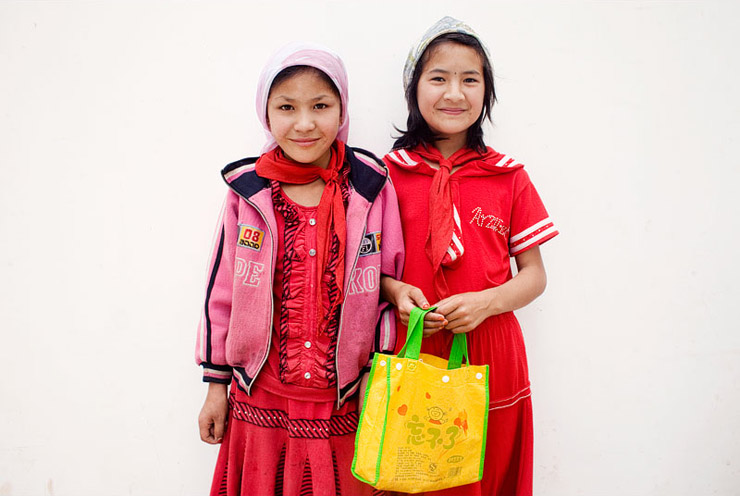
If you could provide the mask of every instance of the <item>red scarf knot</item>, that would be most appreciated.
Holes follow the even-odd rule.
[[[415,153],[431,162],[440,165],[433,176],[429,194],[429,224],[425,252],[431,263],[434,271],[434,287],[436,295],[440,299],[449,296],[449,289],[443,271],[445,256],[452,240],[454,230],[453,205],[452,193],[450,185],[450,178],[453,168],[481,158],[481,154],[468,148],[463,148],[446,158],[434,147],[427,145],[414,148]]]
[[[318,333],[323,333],[328,325],[329,320],[344,298],[345,247],[346,239],[346,224],[345,209],[341,191],[341,172],[345,157],[345,144],[337,139],[332,146],[330,162],[325,169],[315,165],[299,163],[287,158],[279,147],[264,154],[257,160],[255,170],[260,177],[277,180],[278,182],[292,184],[308,184],[320,178],[326,183],[317,210],[317,302],[319,321]],[[338,296],[328,310],[324,312],[322,293],[322,283],[330,253],[333,233],[337,237],[339,243],[337,264],[335,273]]]

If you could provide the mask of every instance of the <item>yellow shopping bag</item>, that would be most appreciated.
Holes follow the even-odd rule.
[[[428,354],[420,354],[424,316],[429,310],[414,309],[411,313],[406,344],[397,356],[376,353],[373,360],[356,437],[352,473],[359,479],[379,489],[413,493],[442,489],[476,482],[482,478],[488,416],[489,382],[489,366],[462,365],[463,357],[467,363],[466,334],[455,334],[449,361]]]

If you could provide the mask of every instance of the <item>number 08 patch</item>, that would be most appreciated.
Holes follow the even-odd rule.
[[[262,243],[264,239],[264,231],[252,226],[239,224],[239,233],[237,245],[252,249],[257,251],[261,250]]]

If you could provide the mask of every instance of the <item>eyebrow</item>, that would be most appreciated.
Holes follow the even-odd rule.
[[[450,74],[452,71],[440,68],[435,68],[427,71],[427,72],[432,73]],[[462,71],[461,74],[468,74],[481,75],[480,71],[476,70],[468,70],[466,71]]]
[[[271,98],[278,99],[282,99],[286,101],[291,102],[297,101],[297,99],[288,97],[289,96],[277,94],[279,95],[272,96]],[[309,100],[310,101],[318,101],[329,97],[333,95],[325,94],[321,94]]]

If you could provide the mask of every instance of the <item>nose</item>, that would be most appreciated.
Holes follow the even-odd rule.
[[[301,132],[308,132],[313,130],[316,126],[313,117],[310,112],[304,112],[300,112],[296,119],[295,125],[294,126],[296,131]]]
[[[461,100],[465,97],[462,92],[462,88],[460,82],[452,80],[447,86],[444,97],[446,100],[453,101],[457,101]]]

